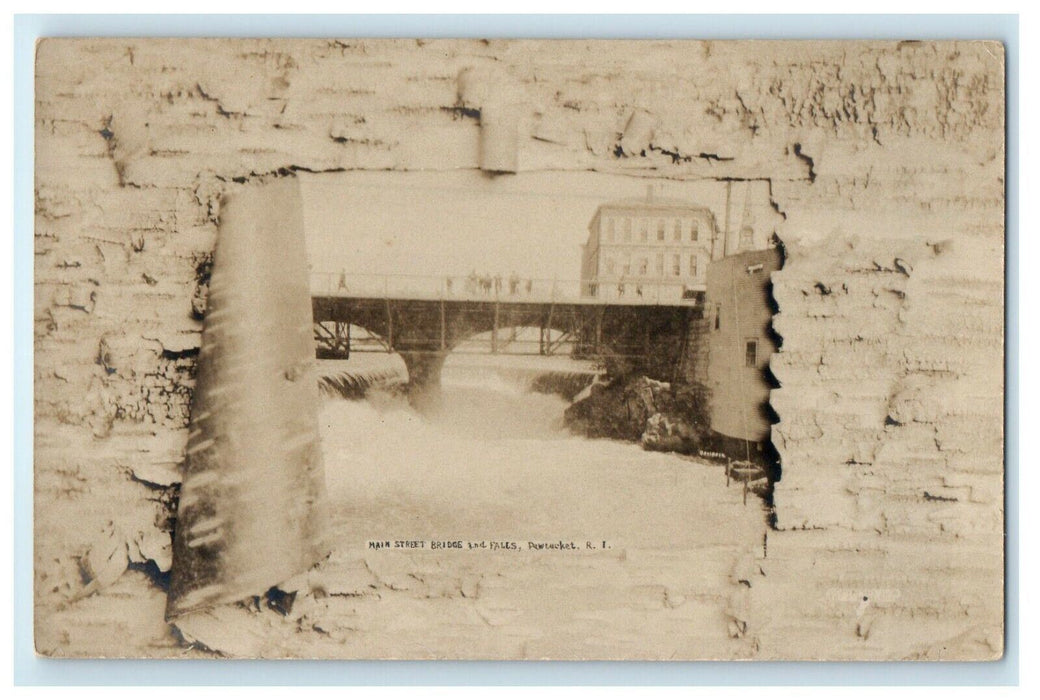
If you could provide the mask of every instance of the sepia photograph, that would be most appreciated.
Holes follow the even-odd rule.
[[[48,657],[333,659],[995,661],[1005,653],[1005,48],[997,41],[884,41],[43,38],[35,49],[33,615],[36,654]]]

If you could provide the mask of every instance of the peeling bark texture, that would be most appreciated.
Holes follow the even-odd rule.
[[[186,453],[186,463],[179,504],[167,614],[171,618],[219,603],[237,602],[306,571],[325,556],[325,485],[318,429],[318,392],[301,197],[295,177],[258,184],[222,202],[220,232],[214,258],[208,307]]]
[[[645,178],[767,180],[787,257],[772,281],[781,351],[773,356],[773,442],[783,464],[774,495],[776,527],[737,558],[720,563],[718,620],[736,647],[699,649],[701,657],[881,659],[992,659],[1003,652],[1003,437],[1004,47],[994,42],[601,42],[48,39],[38,45],[36,75],[35,376],[35,597],[37,650],[46,655],[293,655],[316,649],[283,634],[287,619],[319,640],[365,651],[349,630],[322,628],[320,611],[343,597],[268,595],[254,613],[273,627],[221,641],[236,608],[220,608],[176,629],[164,621],[172,530],[221,199],[266,180],[304,172],[479,169],[485,94],[459,76],[498,75],[524,97],[491,117],[517,140],[502,169],[596,171]],[[357,566],[359,603],[380,620],[377,594],[398,602],[443,595],[458,602],[490,583],[474,571],[459,579],[391,587],[384,575]],[[674,584],[643,583],[631,589],[632,608],[674,609],[681,597]],[[537,645],[497,646],[474,628],[462,627],[488,656],[538,655]],[[500,608],[484,606],[478,626],[510,625]],[[423,647],[402,645],[400,653],[424,656]],[[619,559],[619,573],[641,564]],[[538,573],[554,575],[547,559]]]

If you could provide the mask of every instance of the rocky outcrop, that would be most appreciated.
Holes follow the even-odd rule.
[[[594,382],[597,376],[586,372],[547,372],[536,376],[530,381],[529,390],[536,393],[557,395],[569,401],[580,394]]]
[[[674,412],[668,413],[658,412],[651,416],[647,422],[646,427],[640,439],[642,445],[646,450],[689,453],[696,452],[702,444],[702,431],[685,417]]]
[[[645,449],[686,453],[696,453],[705,442],[708,434],[707,405],[703,390],[694,386],[656,381],[643,376],[620,378],[603,383],[596,382],[565,411],[565,422],[571,430],[586,436],[609,438],[640,442]]]

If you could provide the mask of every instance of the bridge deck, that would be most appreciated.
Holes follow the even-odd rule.
[[[313,297],[462,302],[496,302],[500,304],[610,306],[695,306],[704,291],[703,285],[688,285],[672,280],[643,279],[590,281],[460,276],[371,275],[315,272],[311,277],[311,291]]]

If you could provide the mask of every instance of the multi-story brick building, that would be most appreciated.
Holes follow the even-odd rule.
[[[723,252],[715,217],[710,209],[674,199],[656,199],[649,192],[646,199],[631,199],[602,204],[597,209],[589,225],[589,236],[582,252],[582,295],[604,298],[643,297],[648,294],[675,295],[692,299],[704,291],[707,264]]]

